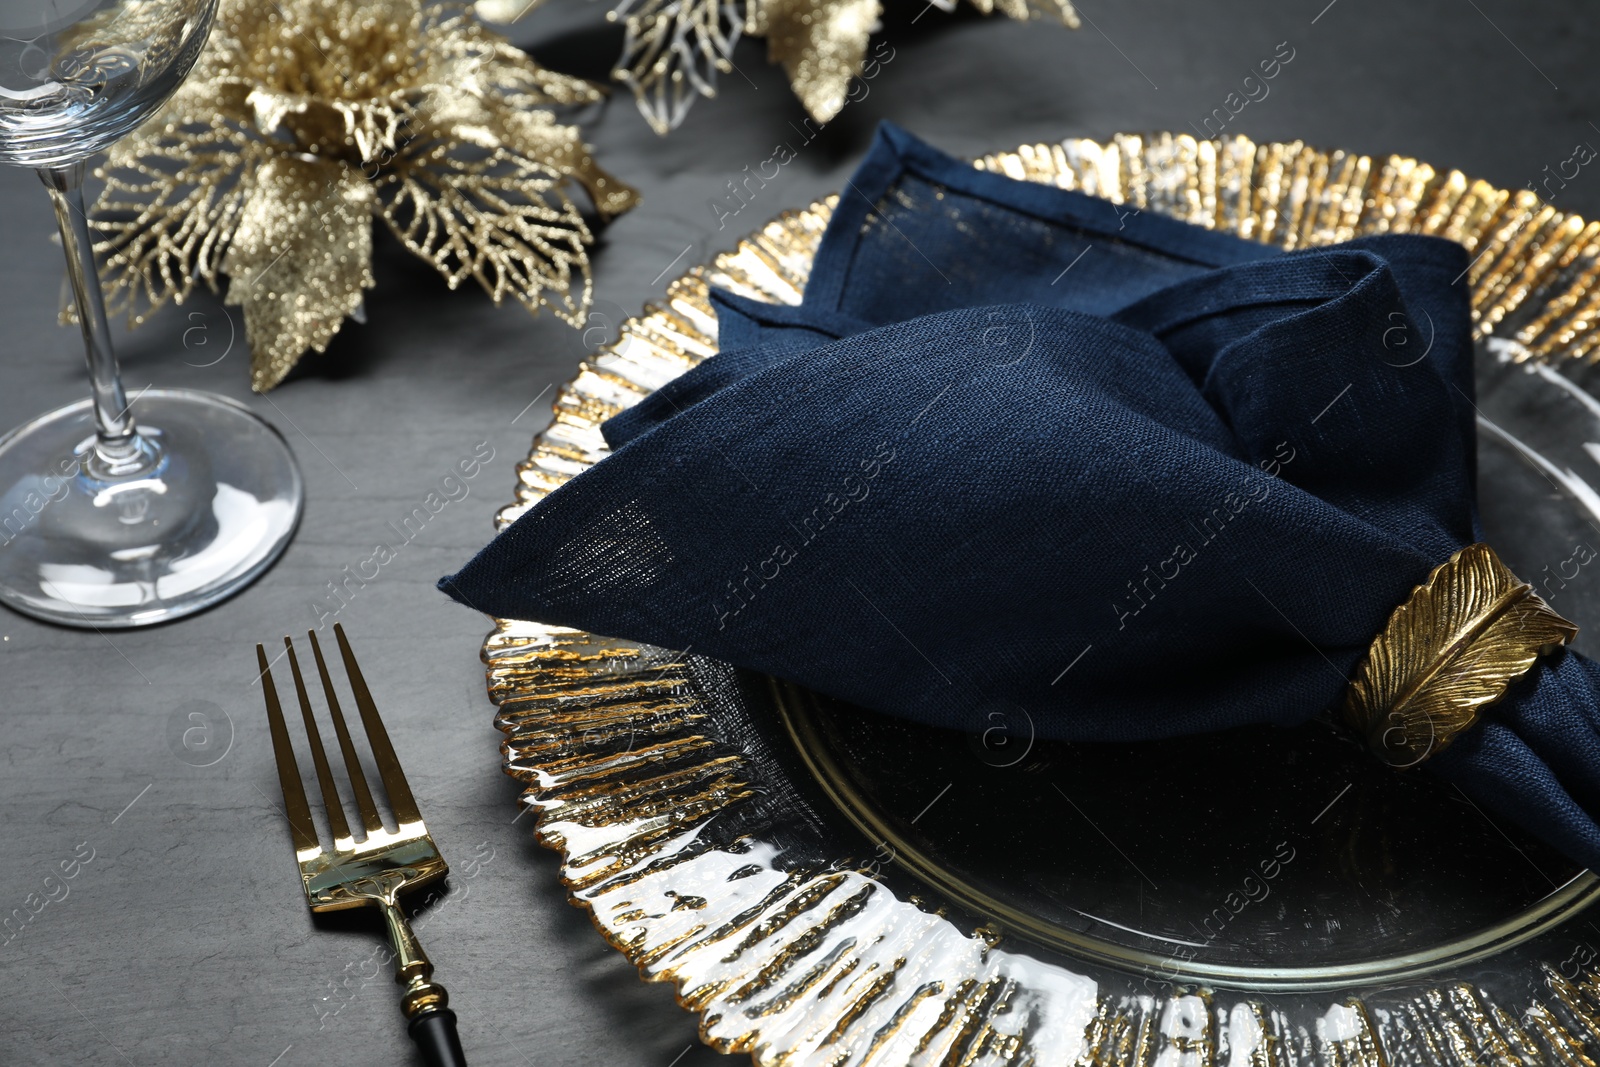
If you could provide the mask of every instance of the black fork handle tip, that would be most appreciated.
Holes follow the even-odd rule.
[[[466,1062],[457,1031],[455,1012],[448,1008],[439,1008],[421,1013],[412,1018],[408,1027],[408,1033],[423,1055],[423,1059],[427,1067],[466,1067]]]

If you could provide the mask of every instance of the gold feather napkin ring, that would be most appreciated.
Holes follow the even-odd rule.
[[[1551,609],[1528,585],[1517,578],[1486,543],[1464,547],[1432,572],[1391,615],[1345,693],[1343,711],[1346,722],[1362,733],[1377,756],[1393,767],[1413,767],[1439,751],[1476,723],[1484,710],[1532,667],[1537,658],[1571,641],[1578,628]]]

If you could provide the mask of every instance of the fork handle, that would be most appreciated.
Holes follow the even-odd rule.
[[[400,1007],[408,1021],[408,1033],[422,1053],[427,1067],[467,1067],[457,1031],[455,1013],[448,1008],[448,994],[444,987],[432,981],[433,966],[418,940],[393,892],[378,898],[390,941],[395,954],[395,980],[406,987]]]
[[[466,1062],[457,1031],[455,1012],[448,1008],[439,1008],[429,1011],[421,1012],[412,1018],[408,1027],[409,1035],[422,1053],[427,1067],[466,1067]]]

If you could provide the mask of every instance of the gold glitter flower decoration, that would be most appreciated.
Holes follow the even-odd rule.
[[[577,128],[560,124],[548,106],[593,102],[603,92],[590,83],[548,71],[482,25],[459,0],[223,0],[211,38],[193,73],[158,115],[112,149],[98,175],[107,182],[93,212],[108,299],[136,325],[170,300],[180,304],[201,280],[216,292],[226,275],[226,303],[242,306],[252,350],[252,386],[263,393],[278,383],[307,350],[321,352],[374,285],[371,269],[373,216],[380,217],[406,247],[435,266],[452,288],[471,277],[498,302],[509,294],[534,312],[546,307],[576,327],[585,320],[592,291],[587,250],[593,235],[569,192],[582,185],[602,220],[631,208],[638,194],[597,167]]]
[[[733,72],[732,50],[742,33],[767,38],[769,61],[782,64],[794,91],[810,115],[820,123],[829,122],[843,107],[852,78],[863,76],[869,36],[880,27],[880,0],[623,0],[607,17],[626,25],[625,47],[612,76],[630,87],[645,118],[658,133],[665,134],[681,123],[696,96],[715,96],[717,75]],[[1080,21],[1070,0],[969,0],[983,14],[999,12],[1015,19],[1049,18],[1075,29]],[[508,22],[520,17],[543,0],[476,0],[476,10],[489,21]],[[958,0],[928,0],[928,6],[954,12]]]

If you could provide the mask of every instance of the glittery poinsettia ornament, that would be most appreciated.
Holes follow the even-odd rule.
[[[136,325],[168,301],[181,302],[200,281],[217,290],[226,276],[226,303],[242,306],[252,350],[252,387],[263,392],[279,382],[307,350],[322,351],[374,284],[371,268],[373,218],[381,218],[406,247],[435,266],[452,287],[473,277],[496,299],[512,296],[536,313],[543,306],[575,325],[582,324],[590,300],[589,229],[571,195],[581,185],[602,219],[630,209],[638,195],[596,166],[576,127],[560,124],[547,106],[592,102],[602,91],[591,84],[542,69],[452,0],[223,0],[210,41],[192,74],[160,114],[114,148],[99,173],[107,184],[93,212],[108,299]]]
[[[623,51],[612,76],[632,88],[642,113],[655,131],[664,134],[681,123],[696,96],[715,96],[717,75],[733,71],[732,50],[743,32],[767,39],[769,61],[782,64],[794,91],[810,115],[820,123],[832,119],[844,105],[851,79],[863,75],[869,37],[880,27],[880,0],[624,0],[607,15],[627,27]],[[1047,18],[1076,29],[1080,22],[1070,0],[969,0],[983,14],[998,12],[1016,19]],[[510,22],[538,6],[543,0],[477,0],[476,9],[489,21]],[[959,0],[928,0],[927,6],[953,12]]]

